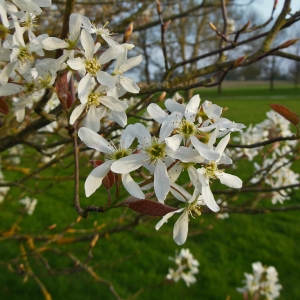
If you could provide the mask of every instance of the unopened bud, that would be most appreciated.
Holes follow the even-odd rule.
[[[124,34],[123,42],[126,43],[130,38],[133,31],[133,22],[131,22],[127,27]]]
[[[159,0],[156,0],[157,6],[157,10],[158,14],[161,14],[162,13],[162,9],[161,4]]]
[[[238,67],[242,62],[245,58],[245,56],[241,56],[243,57],[240,57],[234,62],[233,67]]]
[[[76,220],[76,223],[79,223],[81,221],[82,217],[80,216],[78,216]]]
[[[251,22],[249,20],[241,29],[240,31],[242,32],[246,30],[247,30],[247,29],[249,26]]]
[[[296,43],[300,38],[296,38],[298,39],[291,39],[285,42],[278,47],[280,49],[287,48]]]
[[[209,24],[211,28],[213,31],[217,31],[217,29],[214,25],[213,23],[209,22]]]
[[[165,99],[166,93],[167,92],[164,92],[159,96],[158,101],[163,101],[164,97]]]
[[[278,1],[279,0],[275,0],[274,2],[273,9],[275,9],[277,7]]]
[[[171,22],[170,20],[166,22],[165,22],[163,26],[163,29],[165,32],[167,28]]]

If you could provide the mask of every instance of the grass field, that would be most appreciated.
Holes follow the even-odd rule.
[[[90,263],[99,276],[112,282],[119,295],[125,299],[132,296],[144,286],[144,290],[136,299],[162,300],[201,299],[205,300],[242,299],[241,295],[236,292],[236,287],[241,287],[245,272],[251,273],[251,264],[256,261],[275,266],[279,274],[279,280],[283,287],[280,299],[289,300],[300,299],[300,290],[299,286],[300,270],[298,263],[300,259],[300,216],[299,211],[254,215],[238,215],[231,214],[229,219],[219,220],[212,214],[190,220],[190,236],[182,248],[189,248],[200,263],[200,272],[197,276],[197,282],[188,289],[182,281],[172,285],[164,280],[169,267],[173,267],[172,262],[168,260],[168,256],[174,256],[176,249],[181,249],[172,240],[172,229],[177,218],[175,216],[157,232],[154,228],[159,219],[151,218],[145,220],[133,229],[100,237],[93,251],[93,257]],[[216,89],[199,89],[202,101],[206,99],[228,109],[224,116],[230,119],[247,125],[263,121],[270,103],[283,104],[300,115],[300,90],[295,90],[293,85],[280,84],[271,92],[266,84],[249,84],[237,82],[224,84],[222,93],[218,94]],[[42,282],[54,299],[114,299],[107,286],[96,281],[85,271],[68,274],[68,270],[74,267],[74,262],[57,253],[45,251],[44,255],[51,269],[60,270],[58,274],[47,270],[42,262],[36,259],[38,254],[32,251],[28,258],[31,268]],[[58,233],[78,217],[72,206],[73,192],[73,181],[66,181],[54,185],[45,191],[35,196],[39,201],[33,216],[25,216],[16,226],[18,233],[32,232],[37,235]],[[26,249],[30,249],[29,241],[6,240],[0,239],[0,259],[1,265],[0,282],[0,299],[17,299],[28,300],[43,299],[42,292],[32,276],[25,283],[21,270],[19,275],[14,274],[3,264],[20,254],[20,245],[23,244]],[[75,225],[73,230],[87,230],[103,223],[103,228],[99,230],[99,234],[116,225],[122,225],[132,212],[121,210],[111,210],[108,214],[91,214],[88,218]],[[0,206],[1,231],[8,231],[19,216],[20,206],[18,202],[20,190],[16,188],[11,190],[7,198]],[[84,262],[89,252],[89,241],[58,245],[56,246],[65,253],[71,252]],[[81,183],[81,200],[83,206],[93,203],[100,206],[106,196],[103,189],[87,199],[83,193],[84,178]],[[68,176],[73,174],[73,166],[64,166],[40,174],[45,177],[60,175]],[[7,180],[17,180],[22,173],[10,171],[5,173]],[[83,162],[81,177],[85,178],[90,173],[90,165]],[[38,182],[31,180],[26,186],[36,185],[40,188],[48,185],[51,181]],[[295,205],[300,203],[299,191],[292,198],[288,204]],[[250,170],[248,164],[241,172],[245,177]],[[24,167],[30,166],[30,160],[24,156]],[[58,224],[52,232],[46,228],[52,224]],[[256,197],[256,194],[247,194],[247,197]],[[73,237],[71,229],[66,236]],[[35,241],[37,248],[42,242]]]

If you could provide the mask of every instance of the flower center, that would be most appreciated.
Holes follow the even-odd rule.
[[[88,109],[92,106],[95,106],[96,107],[100,105],[100,103],[99,99],[101,96],[101,94],[99,93],[90,93],[88,97],[87,105],[87,109]]]
[[[18,60],[21,61],[23,64],[27,58],[29,60],[31,61],[35,60],[34,59],[30,52],[29,52],[27,47],[21,46],[19,49],[20,53],[19,51]]]
[[[202,107],[201,107],[196,116],[197,119],[200,118],[202,119],[202,123],[203,122],[209,119],[209,118],[205,112],[204,111]]]
[[[162,143],[158,143],[156,139],[154,138],[152,141],[152,145],[149,147],[145,149],[145,151],[150,157],[150,163],[156,164],[154,163],[159,159],[160,159],[164,158],[166,154],[165,151],[166,144]]]
[[[222,172],[222,170],[219,170],[216,163],[215,162],[211,162],[205,166],[206,171],[205,172],[205,176],[209,179],[215,179],[217,178],[216,173],[217,172]]]
[[[132,151],[129,149],[124,149],[120,148],[122,149],[117,150],[114,152],[107,155],[105,156],[110,160],[118,160],[122,158],[130,155]]]
[[[191,217],[195,218],[195,215],[194,217],[193,213],[197,213],[195,214],[199,216],[201,215],[201,207],[197,202],[197,201],[192,202],[194,203],[189,204],[188,208],[187,209],[188,213]]]
[[[198,130],[194,123],[191,122],[184,119],[180,122],[180,123],[178,127],[177,128],[177,132],[182,136],[187,139],[188,138],[197,134],[198,132]]]
[[[52,81],[52,77],[51,74],[48,73],[48,74],[42,77],[38,78],[38,81],[41,87],[42,88],[46,88],[50,86],[48,85],[50,85]]]
[[[101,65],[98,62],[96,58],[92,58],[94,59],[86,60],[85,61],[86,71],[93,76],[96,76],[97,72],[101,69]]]
[[[9,30],[2,24],[0,24],[0,39],[3,39],[4,40],[9,32]]]

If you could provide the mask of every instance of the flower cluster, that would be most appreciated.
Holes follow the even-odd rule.
[[[104,26],[97,26],[91,23],[89,19],[79,14],[71,14],[69,22],[69,34],[66,41],[46,34],[34,36],[34,23],[41,12],[41,7],[51,6],[51,1],[12,0],[13,4],[2,0],[0,15],[5,29],[0,50],[0,59],[6,63],[0,74],[0,96],[16,96],[17,100],[14,104],[17,121],[23,121],[26,113],[25,107],[40,99],[51,90],[58,95],[47,99],[48,103],[43,112],[51,120],[51,111],[57,104],[57,97],[69,116],[70,127],[77,122],[82,126],[78,132],[80,139],[89,147],[102,153],[105,157],[88,176],[85,183],[85,192],[87,197],[94,193],[102,184],[103,180],[112,172],[117,175],[116,185],[121,182],[129,194],[138,199],[146,199],[145,191],[152,189],[160,205],[164,204],[170,192],[181,207],[165,214],[156,226],[157,230],[175,213],[181,214],[175,225],[173,234],[175,242],[180,245],[187,240],[189,216],[194,217],[201,214],[201,210],[204,205],[216,213],[220,209],[211,190],[211,182],[216,179],[232,188],[241,188],[243,181],[236,176],[226,173],[224,168],[233,162],[224,152],[229,141],[231,132],[242,130],[245,126],[231,121],[223,117],[221,107],[208,101],[201,102],[199,95],[193,96],[187,104],[171,99],[165,101],[165,110],[153,103],[147,107],[147,112],[157,124],[154,128],[160,128],[156,135],[152,134],[142,123],[130,124],[121,132],[119,142],[112,143],[97,133],[100,129],[101,120],[110,119],[124,128],[127,124],[127,116],[125,112],[128,107],[128,102],[119,99],[127,92],[135,94],[139,93],[139,88],[132,78],[127,76],[127,71],[141,63],[142,55],[127,57],[134,45],[125,43],[119,44],[112,37],[111,31]],[[44,50],[51,51],[59,50],[62,54],[58,59],[50,58],[35,59],[44,56]],[[184,185],[176,184],[185,170],[188,174],[190,180]],[[137,182],[131,174],[139,170],[144,177],[143,182]],[[184,186],[191,185],[191,194]],[[55,125],[46,130],[55,130]]]
[[[175,262],[177,269],[169,268],[169,272],[166,277],[169,280],[174,280],[172,281],[177,282],[181,279],[185,282],[188,287],[192,284],[196,282],[196,278],[197,277],[193,276],[199,272],[198,267],[199,267],[199,263],[197,259],[196,260],[192,254],[191,254],[189,249],[180,249],[182,250],[178,253],[180,254],[175,253],[175,260],[173,257],[169,257],[170,260]]]
[[[244,281],[245,286],[236,290],[239,292],[247,295],[251,297],[246,299],[260,299],[260,295],[263,298],[261,299],[272,300],[280,296],[280,291],[282,287],[278,282],[278,274],[276,270],[273,266],[268,266],[270,267],[263,266],[261,262],[257,262],[252,264],[253,274],[244,273],[246,278]]]
[[[150,104],[147,109],[152,118],[161,126],[157,137],[152,135],[143,124],[139,123],[127,126],[121,135],[119,145],[114,145],[87,127],[81,127],[78,133],[82,141],[89,147],[103,153],[106,158],[105,162],[95,168],[88,177],[85,183],[86,196],[93,194],[101,185],[103,180],[111,171],[117,174],[121,174],[122,182],[129,194],[139,199],[145,199],[144,190],[153,189],[158,201],[163,204],[170,192],[184,207],[166,214],[156,226],[157,230],[172,216],[176,213],[182,213],[175,225],[173,237],[176,243],[180,245],[184,243],[187,237],[189,216],[201,215],[201,206],[205,205],[214,212],[219,211],[219,207],[214,198],[210,185],[214,179],[218,179],[221,183],[233,188],[241,188],[243,182],[237,177],[227,173],[218,166],[232,164],[231,159],[223,153],[229,140],[231,131],[239,131],[245,126],[230,121],[222,117],[222,108],[205,100],[201,106],[199,94],[191,98],[187,104],[181,104],[172,99],[165,100],[166,111],[155,104]],[[190,182],[195,189],[192,194],[176,182],[185,169],[188,173]],[[142,167],[149,174],[146,180],[139,183],[135,182],[130,173]],[[218,137],[222,137],[219,143],[215,146],[216,141]],[[136,140],[137,142],[131,147]]]
[[[25,210],[28,215],[32,215],[35,209],[35,207],[37,203],[37,199],[32,199],[28,197],[26,197],[20,200],[18,201],[25,206]]]
[[[18,101],[14,103],[16,117],[19,122],[23,122],[25,115],[25,107],[29,106],[43,95],[46,88],[51,88],[54,92],[59,93],[53,86],[60,73],[67,72],[67,83],[72,79],[74,88],[75,78],[79,78],[77,93],[80,103],[71,113],[69,122],[72,126],[80,116],[84,114],[83,125],[97,132],[100,128],[100,120],[108,115],[123,128],[127,123],[127,117],[125,111],[129,105],[118,99],[127,92],[138,93],[139,88],[132,78],[126,75],[127,71],[141,63],[142,55],[127,58],[128,52],[135,46],[131,44],[119,44],[112,39],[111,33],[105,26],[97,27],[89,21],[86,17],[79,14],[71,14],[69,25],[69,36],[65,41],[45,34],[35,36],[34,31],[36,16],[41,13],[40,6],[46,7],[51,5],[51,1],[36,1],[14,0],[13,4],[2,0],[0,15],[4,28],[1,38],[2,42],[0,46],[0,60],[7,63],[0,72],[0,96],[17,95]],[[44,56],[44,50],[53,51],[60,49],[64,52],[58,59],[49,58],[35,59]],[[115,60],[114,70],[110,73],[106,71],[107,66]],[[99,44],[100,38],[104,45]],[[23,35],[28,34],[28,38]],[[76,99],[72,99],[73,104]],[[14,30],[13,34],[9,33]]]
[[[288,140],[283,143],[273,144],[271,151],[265,151],[265,147],[248,148],[243,148],[237,152],[230,151],[231,156],[239,157],[245,155],[251,161],[259,155],[264,157],[260,165],[257,160],[253,163],[256,171],[254,176],[251,181],[254,185],[263,182],[273,188],[278,188],[284,186],[299,184],[299,175],[292,170],[291,170],[294,152],[293,150],[298,141]],[[274,111],[270,111],[266,113],[267,119],[260,123],[254,126],[250,125],[245,132],[234,138],[238,142],[242,144],[253,144],[261,141],[280,136],[286,137],[294,135],[290,129],[290,122]],[[272,204],[281,203],[290,199],[289,193],[293,190],[289,189],[283,189],[278,191],[272,192]]]

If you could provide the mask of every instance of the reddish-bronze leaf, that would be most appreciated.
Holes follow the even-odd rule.
[[[67,77],[67,72],[60,77],[56,83],[56,90],[60,101],[64,108],[68,108],[68,103],[67,105],[68,99],[68,93],[69,87]]]
[[[115,174],[111,171],[109,171],[107,175],[103,178],[102,184],[107,190],[111,189],[115,182]],[[95,167],[99,166],[104,163],[103,161],[99,160],[94,160],[96,161],[92,161],[92,162],[94,166]]]
[[[299,124],[300,120],[298,115],[290,110],[286,107],[282,105],[278,104],[270,104],[271,108],[282,116],[294,125],[296,126]]]
[[[70,108],[71,107],[73,103],[73,99],[69,91],[67,94],[67,99],[66,104],[67,108]]]
[[[4,114],[8,114],[9,112],[9,107],[5,100],[4,101],[3,97],[0,97],[0,112]]]
[[[177,210],[177,208],[171,207],[167,205],[151,200],[143,199],[139,199],[131,196],[126,199],[121,203],[119,204],[122,206],[126,206],[132,209],[133,210],[145,215],[152,216],[163,216],[170,212]]]

